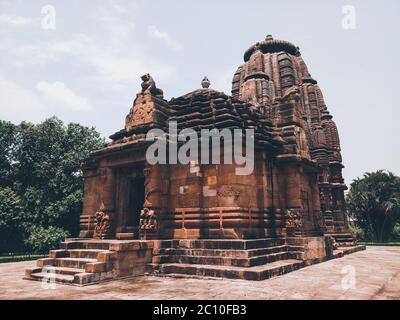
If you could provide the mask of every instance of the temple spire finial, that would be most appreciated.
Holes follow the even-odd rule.
[[[210,83],[209,79],[205,76],[202,81],[201,84],[202,88],[207,89],[210,87]]]

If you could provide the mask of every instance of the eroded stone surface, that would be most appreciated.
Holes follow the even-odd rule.
[[[256,43],[245,52],[244,60],[233,76],[231,95],[213,90],[207,77],[203,80],[201,88],[167,101],[149,73],[143,76],[142,91],[137,94],[126,120],[124,128],[109,137],[113,140],[105,147],[92,153],[83,163],[85,187],[80,237],[118,238],[165,239],[245,239],[271,237],[315,236],[330,235],[342,246],[354,246],[354,240],[350,232],[345,212],[344,195],[345,186],[342,174],[342,160],[338,130],[330,114],[317,81],[312,78],[297,46],[289,42],[267,36],[265,40]],[[235,162],[217,165],[195,159],[186,165],[172,160],[151,165],[145,151],[151,142],[145,139],[151,128],[170,132],[172,121],[177,131],[163,136],[170,142],[168,151],[182,144],[174,138],[181,129],[190,129],[200,133],[202,129],[254,130],[254,170],[244,175],[237,174],[237,169],[244,169]],[[231,150],[223,146],[223,154],[231,154]]]
[[[24,281],[21,276],[26,268],[34,266],[34,262],[9,263],[0,265],[0,299],[104,299],[108,300],[121,299],[400,299],[400,247],[368,247],[366,251],[362,251],[323,263],[310,266],[288,274],[267,280],[250,283],[244,280],[175,278],[165,277],[144,276],[104,283],[93,286],[79,287],[64,285],[56,285],[56,289],[43,289],[41,282],[29,281]],[[351,287],[348,276],[353,270],[355,277],[355,288]]]

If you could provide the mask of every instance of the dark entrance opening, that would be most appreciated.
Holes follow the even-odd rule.
[[[126,233],[125,237],[132,237],[137,238],[139,229],[140,213],[143,208],[145,194],[144,186],[145,178],[143,174],[143,165],[134,165],[136,166],[123,167],[116,169],[116,212],[117,218],[116,233]]]

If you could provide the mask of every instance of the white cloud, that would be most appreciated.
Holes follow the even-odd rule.
[[[8,24],[14,26],[24,26],[30,24],[32,21],[32,19],[21,16],[12,15],[0,14],[0,23]]]
[[[182,45],[177,41],[171,38],[171,36],[166,32],[160,31],[156,26],[152,25],[148,27],[148,35],[153,38],[161,40],[167,47],[177,51],[182,49]]]
[[[23,88],[12,81],[3,79],[0,79],[0,99],[1,103],[0,110],[0,118],[4,120],[11,121],[17,123],[23,120],[36,121],[41,120],[42,116],[45,112],[45,108],[38,98],[35,93]]]
[[[140,76],[148,72],[160,78],[166,78],[170,76],[172,72],[172,68],[167,65],[154,62],[145,63],[144,59],[132,59],[110,55],[95,55],[91,61],[102,77],[102,79],[113,82],[117,81],[126,82],[139,81]]]
[[[85,53],[90,52],[90,48],[94,47],[95,43],[88,35],[84,34],[78,34],[71,38],[72,39],[51,42],[47,45],[47,49],[52,55],[61,54],[71,54],[80,55]]]
[[[45,81],[41,81],[37,83],[36,88],[43,96],[45,98],[52,102],[61,104],[74,110],[79,111],[87,111],[91,109],[91,107],[86,97],[78,96],[69,88],[62,82],[49,83]]]

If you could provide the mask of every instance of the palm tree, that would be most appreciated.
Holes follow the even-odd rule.
[[[347,195],[347,199],[348,209],[356,224],[363,229],[368,240],[377,241],[381,242],[390,240],[395,224],[400,220],[400,178],[389,172],[380,169],[379,171],[370,173],[365,173],[363,178],[357,178],[351,185],[350,191]]]

